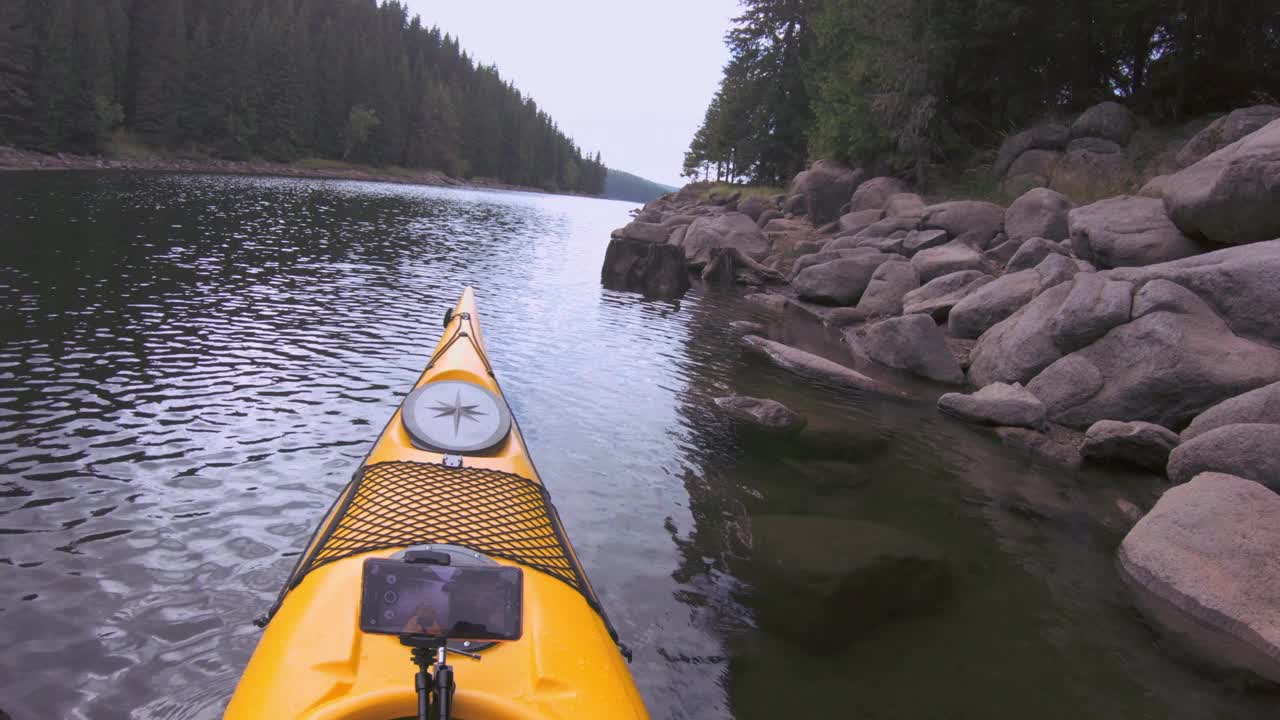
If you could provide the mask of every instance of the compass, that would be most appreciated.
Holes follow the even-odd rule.
[[[510,431],[511,415],[504,401],[496,394],[481,386],[465,381],[450,380],[428,383],[410,393],[403,406],[402,421],[415,446],[424,449],[449,453],[473,453],[488,450],[500,443]]]

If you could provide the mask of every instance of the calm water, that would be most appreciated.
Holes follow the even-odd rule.
[[[305,538],[421,369],[438,334],[438,319],[466,284],[475,286],[492,357],[580,556],[635,659],[632,668],[654,717],[1069,718],[1275,718],[1278,700],[1240,692],[1179,662],[1130,608],[1114,574],[1113,553],[1124,526],[1117,499],[1148,505],[1155,490],[1149,478],[1064,472],[1036,465],[980,431],[940,418],[923,386],[917,404],[890,401],[808,385],[741,355],[725,325],[755,312],[730,293],[692,294],[677,304],[602,290],[597,277],[609,230],[625,222],[628,204],[573,198],[282,179],[69,173],[0,175],[0,633],[0,718],[218,718],[260,633],[250,622],[267,608]],[[816,656],[794,640],[755,629],[754,613],[784,592],[755,578],[750,555],[751,517],[774,513],[834,515],[890,526],[931,541],[947,554],[954,592],[937,613],[882,625],[836,656]],[[776,397],[807,413],[825,441],[787,450],[742,439],[712,409],[711,398],[731,392]],[[798,536],[793,542],[822,554],[825,538]]]

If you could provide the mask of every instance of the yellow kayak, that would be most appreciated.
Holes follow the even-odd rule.
[[[369,558],[388,558],[413,546],[447,547],[523,571],[522,635],[519,640],[472,646],[481,660],[450,657],[457,689],[453,699],[453,717],[469,720],[488,718],[647,718],[647,714],[613,632],[561,526],[494,376],[483,345],[472,291],[467,288],[446,323],[445,330],[425,371],[314,534],[265,623],[265,630],[229,704],[226,719],[387,720],[416,717],[415,663],[397,637],[362,633],[359,626],[362,563]],[[432,433],[452,433],[452,440],[437,440]],[[487,416],[507,414],[495,424]]]

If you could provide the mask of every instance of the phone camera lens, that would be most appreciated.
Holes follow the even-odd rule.
[[[398,594],[394,591],[388,590],[384,595],[383,599],[385,604],[392,605],[390,604],[395,604],[398,599]]]
[[[390,609],[386,609],[383,614],[386,620],[391,620],[394,618],[395,614],[394,610]]]
[[[395,585],[398,577],[394,574],[388,574],[385,580],[386,584],[391,585]]]

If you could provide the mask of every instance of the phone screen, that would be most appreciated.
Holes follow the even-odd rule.
[[[360,629],[368,633],[424,636],[455,639],[494,640],[517,640],[522,634],[522,573],[519,568],[500,566],[460,566],[413,563],[382,559],[366,559],[363,568],[363,590],[360,617]]]

